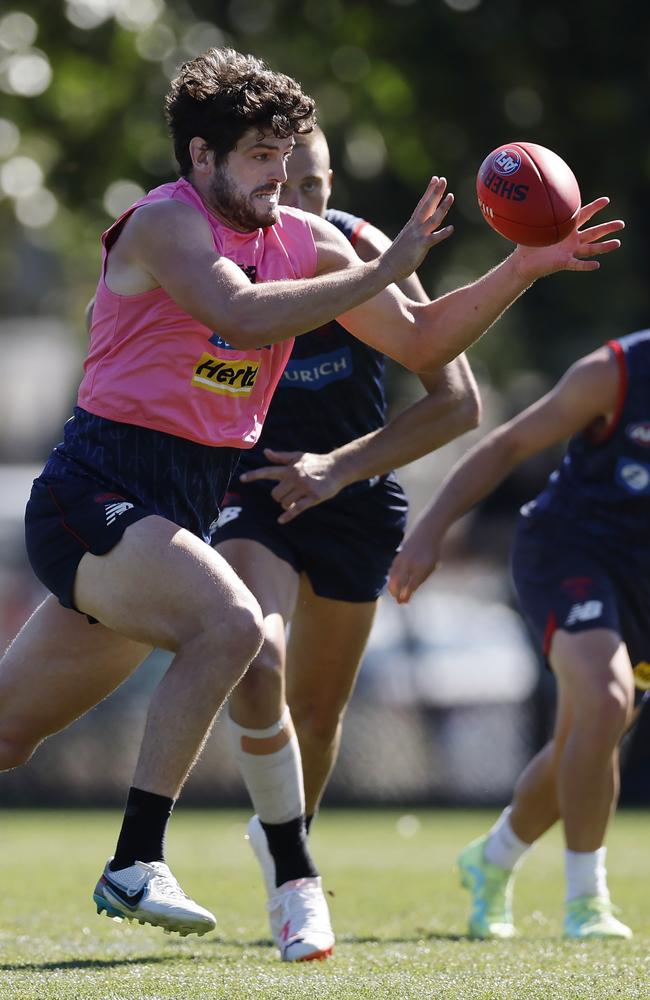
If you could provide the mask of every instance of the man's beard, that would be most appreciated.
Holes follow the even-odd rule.
[[[277,220],[277,211],[267,202],[268,220],[261,221],[251,204],[250,200],[236,190],[224,167],[216,167],[210,187],[210,196],[212,204],[219,214],[236,228],[245,231],[251,231],[264,226],[272,225]],[[251,194],[251,199],[257,193],[263,192],[270,193],[270,189],[260,188],[254,190]]]

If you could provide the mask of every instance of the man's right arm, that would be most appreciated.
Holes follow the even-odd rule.
[[[132,294],[161,286],[185,311],[218,332],[234,346],[245,349],[294,337],[333,319],[336,312],[351,309],[382,291],[386,286],[407,276],[418,266],[430,247],[448,236],[451,229],[439,229],[453,199],[445,194],[445,181],[434,177],[412,216],[389,251],[372,261],[362,262],[344,236],[324,220],[309,217],[316,231],[318,262],[316,278],[273,281],[252,285],[237,265],[215,251],[211,231],[205,219],[192,207],[171,201],[156,202],[139,208],[128,220],[109,254],[106,275],[107,286],[119,294]]]
[[[544,248],[516,247],[507,259],[482,278],[425,305],[408,301],[391,282],[399,282],[419,265],[430,247],[449,236],[450,227],[438,229],[451,203],[444,180],[433,178],[412,216],[388,249],[376,259],[362,263],[341,233],[323,219],[311,217],[318,250],[318,270],[315,278],[264,282],[253,286],[235,263],[216,253],[207,221],[191,207],[167,201],[143,206],[129,219],[109,255],[106,276],[108,287],[123,295],[161,286],[186,311],[237,347],[247,349],[293,337],[318,327],[336,316],[355,336],[416,372],[436,370],[466,350],[536,278],[561,270],[593,270],[600,265],[590,258],[617,248],[621,241],[605,238],[624,226],[618,221],[576,230],[560,243]],[[578,220],[581,227],[609,202],[605,198],[582,207]],[[114,286],[122,277],[126,287]]]

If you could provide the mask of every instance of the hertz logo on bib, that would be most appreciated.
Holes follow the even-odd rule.
[[[255,384],[260,365],[260,361],[222,359],[206,353],[201,356],[194,370],[192,381],[192,385],[219,394],[233,396],[249,396]]]

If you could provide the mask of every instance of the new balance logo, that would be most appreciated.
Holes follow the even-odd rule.
[[[242,510],[242,506],[228,506],[223,509],[218,518],[216,524],[217,527],[221,527],[234,520],[239,516]]]
[[[565,620],[565,625],[568,626],[583,622],[590,621],[598,618],[602,615],[603,607],[603,602],[596,600],[591,600],[584,602],[575,604],[571,607]]]
[[[128,510],[133,508],[135,504],[125,501],[105,504],[106,522],[107,526],[112,525],[117,518]]]

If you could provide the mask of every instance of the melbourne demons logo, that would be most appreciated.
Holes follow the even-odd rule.
[[[650,447],[650,421],[645,421],[627,425],[625,432],[627,437],[632,441],[644,447]]]
[[[574,601],[585,601],[589,594],[590,590],[593,585],[593,578],[586,576],[581,577],[575,577],[565,578],[561,583],[562,588],[567,592]]]
[[[618,462],[615,473],[616,481],[627,492],[636,495],[650,495],[650,464],[637,461],[623,457],[621,457]]]
[[[492,167],[500,176],[509,176],[517,172],[521,165],[521,158],[516,149],[501,149],[493,158],[492,163]]]

